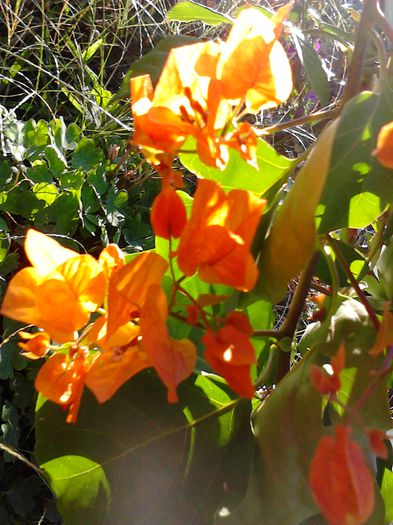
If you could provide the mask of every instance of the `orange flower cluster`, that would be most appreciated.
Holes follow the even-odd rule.
[[[26,238],[25,249],[32,266],[21,270],[10,282],[1,309],[2,314],[22,322],[35,324],[45,331],[34,334],[23,334],[27,341],[20,344],[27,356],[35,358],[52,353],[36,377],[36,388],[47,398],[69,409],[67,422],[75,422],[85,383],[101,403],[107,400],[128,379],[144,368],[154,366],[168,390],[169,401],[176,401],[176,385],[193,372],[196,355],[195,348],[190,341],[175,341],[170,338],[165,323],[168,314],[160,284],[168,263],[160,256],[154,253],[144,253],[139,255],[130,263],[126,265],[123,253],[114,245],[110,245],[102,251],[98,261],[89,255],[82,255],[65,248],[49,237],[34,230],[29,230]],[[51,339],[57,343],[67,343],[59,348],[49,344]],[[92,313],[100,314],[93,322],[91,318]]]
[[[282,30],[282,22],[290,10],[290,4],[281,8],[270,20],[256,8],[248,8],[241,11],[230,32],[226,42],[204,42],[171,49],[155,90],[148,74],[131,79],[131,94],[135,131],[133,142],[141,147],[145,156],[156,168],[166,180],[178,187],[182,184],[171,169],[172,158],[178,153],[188,137],[192,136],[196,142],[196,149],[200,158],[206,165],[224,169],[228,160],[228,148],[236,149],[247,162],[256,163],[256,133],[248,122],[239,122],[237,118],[246,113],[255,113],[263,109],[277,106],[288,98],[292,89],[292,77],[289,62],[284,50],[278,40]]]
[[[160,192],[153,205],[151,219],[155,234],[167,239],[180,237],[177,252],[178,266],[187,277],[197,272],[200,279],[206,282],[225,284],[246,292],[254,287],[258,274],[254,259],[250,253],[250,246],[266,202],[258,198],[253,193],[240,190],[232,190],[228,194],[214,181],[202,179],[198,183],[198,187],[194,199],[190,217],[187,222],[185,206],[176,191],[169,187]]]
[[[176,386],[193,372],[197,351],[192,341],[172,339],[166,323],[173,304],[169,304],[160,283],[168,268],[168,262],[158,254],[151,252],[142,253],[126,264],[124,255],[116,245],[107,246],[96,261],[91,255],[81,255],[62,246],[50,237],[30,229],[25,240],[25,250],[31,266],[18,272],[10,282],[1,309],[2,314],[22,322],[35,325],[43,330],[33,334],[21,332],[23,340],[20,344],[25,356],[34,359],[49,356],[36,377],[36,387],[45,397],[69,409],[67,421],[75,423],[84,386],[88,386],[100,403],[109,399],[123,383],[144,368],[153,367],[167,388],[169,402],[177,402]],[[249,290],[255,285],[257,270],[249,248],[265,203],[247,191],[234,190],[226,194],[214,181],[202,180],[199,185],[188,222],[184,204],[176,191],[169,187],[160,193],[153,206],[152,221],[156,233],[168,239],[180,237],[177,253],[169,253],[170,265],[174,256],[184,276],[173,284],[175,292],[180,291],[180,280],[196,273],[204,282],[225,284],[241,290]],[[205,357],[215,371],[223,375],[234,390],[242,396],[252,397],[254,392],[250,377],[250,366],[256,361],[250,338],[253,331],[245,315],[240,312],[232,312],[226,319],[205,323],[206,334],[203,339],[206,345]],[[209,296],[199,303],[191,297],[189,306],[194,308],[194,323],[200,315],[205,319],[204,306],[225,300],[226,296]]]

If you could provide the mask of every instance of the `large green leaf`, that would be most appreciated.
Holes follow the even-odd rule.
[[[316,514],[318,510],[313,502],[308,483],[308,468],[317,443],[322,433],[321,420],[321,398],[316,392],[310,381],[310,365],[320,363],[320,357],[317,352],[310,352],[284,379],[263,405],[258,408],[254,419],[255,431],[259,446],[247,495],[239,507],[227,516],[217,517],[217,525],[258,525],[262,523],[278,525],[296,524]]]
[[[230,149],[229,154],[229,160],[226,168],[222,171],[218,169],[206,166],[199,158],[196,153],[181,153],[179,157],[181,162],[188,170],[197,175],[207,179],[217,180],[224,188],[235,188],[253,191],[263,196],[276,182],[288,175],[292,170],[295,164],[294,160],[288,158],[278,154],[276,150],[266,142],[259,138],[257,146],[257,161],[258,167],[255,168],[242,159],[240,155],[237,151]],[[190,138],[184,146],[184,150],[195,149],[195,145]]]
[[[340,118],[339,124],[334,143],[330,165],[325,187],[317,212],[317,221],[319,232],[323,233],[345,227],[362,228],[368,225],[380,215],[392,201],[393,189],[393,171],[382,166],[372,155],[380,127],[393,119],[393,102],[392,87],[387,84],[380,95],[368,92],[363,93],[357,96],[346,105]]]
[[[182,22],[195,22],[200,21],[212,26],[215,26],[224,23],[232,22],[232,19],[225,15],[216,11],[211,8],[204,6],[192,1],[181,1],[175,5],[168,11],[167,16],[168,19]]]
[[[236,503],[242,496],[242,487],[246,485],[248,470],[240,458],[245,458],[252,451],[249,428],[249,403],[233,398],[224,384],[204,376],[192,377],[179,388],[180,404],[172,405],[167,404],[165,389],[152,371],[147,371],[138,375],[122,387],[114,397],[100,406],[89,392],[84,393],[77,424],[67,426],[63,410],[48,401],[37,405],[36,422],[36,444],[35,455],[57,496],[59,509],[66,525],[92,524],[97,525],[137,525],[157,523],[164,525],[209,525],[214,512],[228,496]]]

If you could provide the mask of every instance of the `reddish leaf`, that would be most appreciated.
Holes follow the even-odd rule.
[[[184,204],[177,192],[170,187],[167,187],[161,191],[154,201],[151,213],[151,221],[155,235],[167,239],[180,237],[187,220],[186,213],[186,209]]]
[[[326,519],[330,525],[363,525],[372,513],[374,506],[374,484],[372,475],[360,447],[357,443],[350,441],[351,428],[343,425],[337,425],[335,437],[325,436],[319,441],[310,469],[310,484],[314,498]]]

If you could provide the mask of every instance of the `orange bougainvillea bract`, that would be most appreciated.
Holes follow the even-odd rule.
[[[376,148],[373,153],[373,154],[378,160],[382,165],[388,168],[393,169],[393,122],[390,122],[382,127],[380,131],[378,136]]]
[[[198,271],[199,278],[209,283],[222,283],[244,291],[252,289],[256,282],[258,272],[253,258],[249,251],[253,237],[260,219],[265,202],[255,196],[250,192],[239,190],[232,190],[227,194],[216,182],[208,180],[200,180],[194,199],[190,218],[185,227],[181,236],[177,252],[179,266],[185,275],[191,275]]]
[[[243,103],[251,113],[280,104],[288,98],[292,89],[292,76],[288,59],[278,39],[282,28],[282,20],[289,12],[288,6],[270,20],[256,8],[244,9],[235,22],[226,42],[211,42],[199,43],[172,49],[165,64],[157,85],[154,90],[149,75],[131,78],[131,94],[135,131],[133,142],[141,147],[145,156],[162,175],[167,175],[171,161],[190,135],[195,138],[197,154],[206,165],[224,169],[229,159],[228,147],[237,149],[245,160],[255,164],[256,138],[254,130],[248,123],[237,123],[235,118]]]
[[[315,452],[310,469],[310,484],[314,498],[329,525],[363,525],[370,516],[374,507],[374,481],[370,470],[365,460],[363,452],[358,444],[351,440],[351,428],[344,425],[337,425],[335,436],[324,436],[320,441]]]
[[[91,255],[81,255],[71,250],[64,248],[54,240],[47,236],[34,230],[28,230],[26,238],[25,249],[32,266],[24,269],[17,273],[9,285],[1,307],[1,313],[19,321],[38,326],[44,329],[52,338],[61,343],[74,340],[76,331],[83,327],[88,321],[91,313],[95,311],[102,303],[105,293],[105,280],[104,275],[97,261]]]
[[[205,357],[214,370],[225,377],[231,388],[241,396],[247,398],[252,398],[254,394],[254,387],[251,381],[250,374],[250,366],[256,362],[254,349],[249,339],[253,331],[246,316],[240,312],[233,312],[228,315],[224,326],[215,333],[209,329],[202,339],[206,346]]]

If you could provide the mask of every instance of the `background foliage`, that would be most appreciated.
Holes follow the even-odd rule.
[[[155,246],[149,221],[150,206],[161,184],[128,140],[133,128],[127,99],[129,75],[149,72],[156,80],[170,48],[203,37],[225,36],[227,16],[234,15],[241,2],[206,0],[197,8],[190,2],[178,3],[167,17],[172,2],[118,1],[45,2],[0,0],[0,273],[2,292],[13,273],[27,264],[21,247],[27,227],[50,233],[75,250],[96,254],[109,242],[115,242],[130,254]],[[297,381],[312,361],[322,363],[331,350],[327,347],[303,360],[285,380],[282,397],[272,395],[269,409],[258,422],[268,418],[272,435],[260,437],[260,452],[255,451],[251,430],[244,431],[250,408],[210,377],[193,376],[179,389],[181,403],[174,407],[158,402],[163,388],[149,371],[127,384],[112,401],[100,407],[90,395],[84,396],[78,427],[65,426],[62,410],[44,403],[38,410],[39,428],[34,428],[34,378],[40,365],[21,358],[16,342],[19,324],[3,319],[3,341],[0,348],[1,441],[4,449],[0,470],[0,523],[62,523],[52,495],[43,478],[27,464],[37,439],[35,460],[44,465],[58,496],[58,507],[67,523],[82,523],[86,508],[93,510],[91,523],[98,523],[108,511],[113,523],[122,523],[124,514],[133,513],[135,523],[209,524],[219,502],[216,524],[257,523],[260,510],[255,504],[255,491],[266,473],[258,472],[253,459],[260,453],[269,459],[272,469],[295,473],[298,468],[288,436],[309,440],[310,451],[319,437],[306,432],[321,408],[301,402],[312,384]],[[315,1],[297,3],[290,18],[297,30],[285,42],[294,74],[295,89],[289,102],[278,110],[254,117],[267,134],[258,144],[258,166],[264,177],[233,153],[225,175],[203,167],[195,154],[180,155],[190,194],[194,188],[194,174],[225,181],[224,185],[252,190],[269,197],[277,192],[324,126],[322,118],[303,122],[301,118],[316,110],[334,111],[343,91],[343,82],[354,45],[360,2]],[[389,84],[382,95],[361,95],[347,106],[342,115],[331,168],[328,174],[332,189],[324,192],[320,209],[320,234],[339,228],[363,228],[376,219],[385,208],[391,182],[386,170],[370,163],[371,144],[364,131],[372,128],[374,133],[393,116],[386,111]],[[263,497],[268,498],[274,523],[325,523],[311,499],[294,509],[297,493],[306,491],[304,473],[301,480],[290,475],[286,487],[271,487]],[[282,326],[291,292],[273,311],[263,300],[248,308],[249,317],[258,316],[263,329]],[[356,243],[340,242],[347,261],[361,273],[371,237],[371,229],[360,231]],[[337,334],[350,321],[344,305],[333,329],[328,323],[306,336],[319,340],[330,330]],[[381,413],[364,410],[371,424],[385,424],[388,412],[382,388],[370,402],[382,406]],[[380,308],[383,299],[393,297],[388,272],[384,278],[374,284],[372,301]],[[376,52],[372,49],[367,58],[364,88],[372,84]],[[324,285],[333,284],[327,261],[319,260],[317,274]],[[265,367],[270,341],[258,345],[258,369]],[[304,338],[298,347],[289,346],[291,366],[297,361],[306,345]],[[356,347],[370,335],[366,319],[360,337],[351,343]],[[369,525],[383,523],[381,501]],[[360,375],[357,385],[344,385],[342,396],[362,388]],[[281,131],[280,122],[300,118],[297,125]],[[285,432],[274,417],[285,410]],[[340,269],[339,286],[347,286],[347,276]],[[90,437],[100,435],[100,446],[95,450]],[[382,492],[388,494],[391,478],[385,477]],[[281,2],[266,2],[261,8],[274,7]],[[355,185],[349,184],[355,169],[358,174]],[[335,184],[338,177],[342,178],[342,193]],[[294,403],[282,409],[281,404],[290,398]],[[84,470],[94,469],[87,483]],[[79,472],[71,487],[68,477]],[[226,508],[237,509],[227,518]],[[229,478],[234,482],[229,486],[222,482]],[[349,124],[353,131],[343,136]],[[362,200],[367,190],[367,206]],[[152,504],[151,493],[158,499]]]

